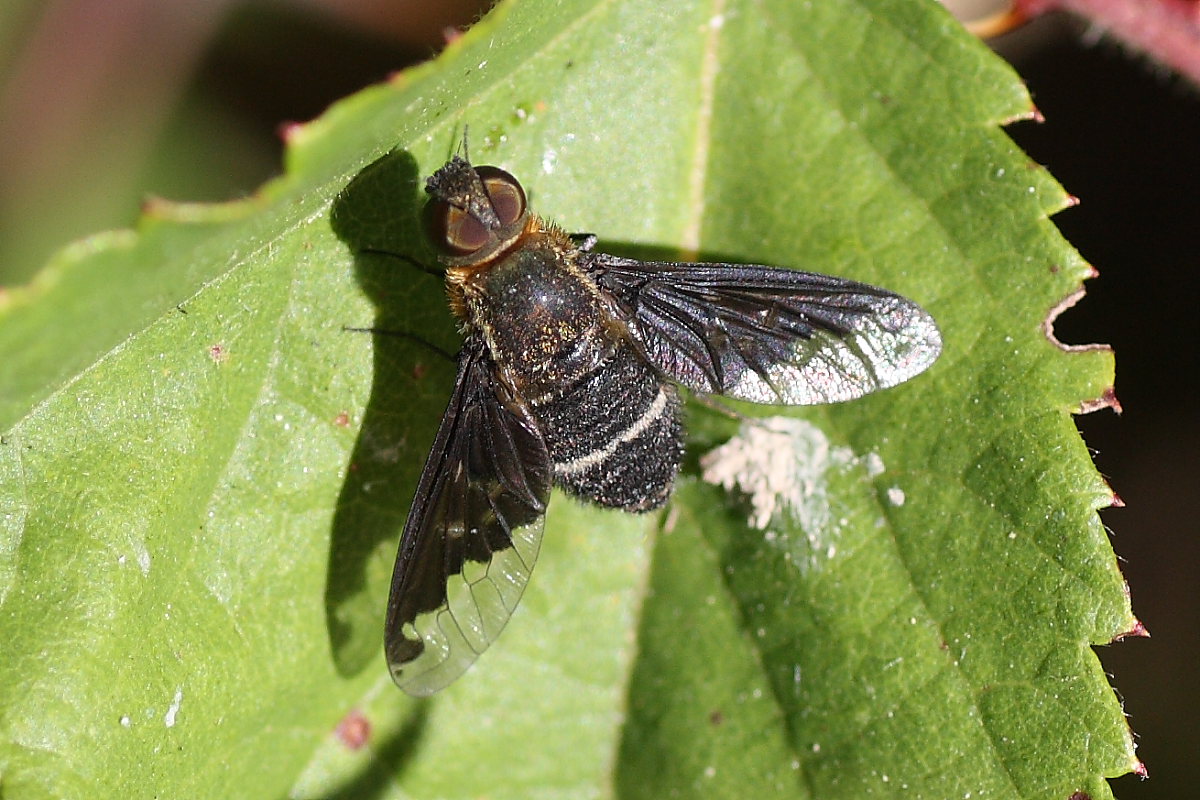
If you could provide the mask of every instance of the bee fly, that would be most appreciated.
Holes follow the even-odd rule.
[[[400,543],[387,612],[385,650],[393,680],[410,695],[430,695],[461,675],[502,630],[522,594],[539,551],[543,520],[552,484],[600,506],[640,513],[665,504],[683,456],[680,385],[693,392],[770,404],[801,405],[844,401],[906,381],[934,363],[942,346],[934,320],[914,303],[889,291],[836,277],[765,266],[718,263],[649,263],[597,252],[593,235],[570,235],[529,212],[523,188],[511,174],[455,156],[427,180],[426,228],[444,266],[449,303],[465,334],[452,395],[422,474]]]

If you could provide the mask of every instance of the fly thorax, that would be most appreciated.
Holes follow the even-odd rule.
[[[554,396],[592,372],[611,352],[613,345],[604,323],[605,318],[595,288],[585,274],[562,262],[551,248],[530,248],[517,251],[474,277],[470,303],[473,321],[482,329],[496,362],[504,367],[522,394],[535,403],[545,397]]]

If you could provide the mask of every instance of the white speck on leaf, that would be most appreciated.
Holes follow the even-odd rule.
[[[164,716],[164,723],[167,728],[171,728],[175,725],[177,715],[180,709],[183,697],[182,687],[181,686],[176,689],[172,702]]]
[[[731,490],[737,488],[748,496],[752,509],[750,525],[764,530],[774,515],[786,509],[792,512],[803,529],[811,534],[829,527],[831,521],[827,493],[827,472],[854,464],[857,460],[849,448],[832,446],[825,434],[816,426],[806,421],[784,417],[773,417],[745,423],[739,433],[727,443],[707,453],[701,460],[704,480]]]
[[[149,574],[151,563],[151,556],[142,543],[138,543],[138,549],[135,555],[139,567],[144,577]]]
[[[855,523],[841,497],[848,487],[861,485],[865,493],[875,495],[866,482],[885,471],[884,461],[875,451],[859,456],[848,447],[834,445],[820,428],[807,421],[785,417],[770,417],[744,422],[736,436],[701,457],[702,477],[705,481],[743,494],[750,504],[749,525],[764,530],[764,541],[770,546],[784,550],[787,560],[805,569],[828,563],[839,551],[837,540]],[[903,503],[903,493],[887,495],[894,504]],[[874,523],[879,526],[888,524],[881,514]],[[803,532],[802,537],[788,531],[795,526]],[[780,530],[765,530],[777,526]]]
[[[887,490],[888,500],[895,506],[902,506],[905,502],[906,496],[904,491],[898,487],[892,487]]]

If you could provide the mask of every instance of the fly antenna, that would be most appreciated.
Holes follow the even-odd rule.
[[[461,144],[461,154],[463,159],[469,163],[471,163],[469,155],[468,140],[469,125],[464,122],[463,133]]]

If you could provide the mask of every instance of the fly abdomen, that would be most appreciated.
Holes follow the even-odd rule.
[[[614,349],[611,356],[569,389],[536,405],[533,410],[541,425],[553,465],[555,482],[570,492],[601,505],[632,511],[650,511],[666,502],[683,454],[679,395],[673,386],[665,383],[630,347],[623,345]]]

